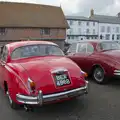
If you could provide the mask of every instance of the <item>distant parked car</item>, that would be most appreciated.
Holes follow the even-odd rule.
[[[0,85],[4,90],[8,97],[10,106],[15,109],[21,104],[24,105],[25,109],[28,110],[32,106],[36,105],[40,106],[44,104],[46,104],[63,101],[66,100],[77,97],[81,95],[87,94],[88,83],[85,79],[86,76],[87,78],[87,74],[81,70],[77,64],[76,64],[71,60],[65,57],[62,50],[55,44],[51,42],[39,41],[23,41],[21,42],[16,42],[8,44],[6,44],[1,50],[0,67]]]
[[[81,69],[86,72],[93,77],[96,82],[100,84],[107,83],[109,79],[109,78],[114,77],[119,77],[120,79],[120,44],[116,43],[118,42],[107,40],[108,41],[102,40],[88,40],[86,41],[80,41],[82,42],[72,44],[69,49],[67,53],[68,55],[67,57],[71,59],[80,66]]]

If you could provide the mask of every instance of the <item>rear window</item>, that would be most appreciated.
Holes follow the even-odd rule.
[[[57,46],[51,45],[40,45],[36,44],[38,45],[28,45],[21,47],[17,48],[13,51],[11,55],[11,59],[16,59],[25,58],[39,56],[48,56],[48,55],[63,56],[64,55],[62,50]]]

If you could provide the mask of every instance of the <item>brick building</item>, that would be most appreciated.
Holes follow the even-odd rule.
[[[64,45],[64,41],[66,38],[66,29],[69,28],[69,27],[63,12],[61,8],[60,7],[44,5],[35,4],[25,3],[6,2],[0,2],[0,16],[1,14],[0,21],[0,45],[1,45],[7,42],[23,40],[29,40],[27,39],[34,40],[48,40],[57,43],[62,49]]]

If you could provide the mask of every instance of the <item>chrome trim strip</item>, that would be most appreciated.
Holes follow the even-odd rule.
[[[120,75],[119,71],[118,73],[114,73],[114,75]]]
[[[45,95],[44,94],[43,99],[54,97],[56,97],[68,94],[80,91],[81,90],[83,90],[87,88],[87,86],[86,86],[84,87],[83,87],[75,89],[68,91],[54,94],[49,95]]]
[[[120,70],[114,70],[115,74],[117,72],[120,72]]]
[[[35,100],[37,99],[37,97],[27,96],[19,94],[16,94],[16,97],[20,97],[18,98],[23,99],[30,100],[28,99]]]
[[[65,71],[69,71],[65,68],[58,68],[53,70],[52,69],[51,73],[56,73],[62,71],[67,72]]]

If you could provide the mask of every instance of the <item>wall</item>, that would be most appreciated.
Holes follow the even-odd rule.
[[[79,21],[81,21],[81,24],[80,25],[78,24],[78,20],[74,20],[73,19],[73,23],[74,24],[70,25],[69,19],[68,22],[70,27],[71,28],[67,30],[67,36],[78,36],[74,38],[76,39],[70,39],[67,37],[66,41],[70,43],[78,42],[82,40],[80,39],[84,40],[88,38],[87,37],[88,35],[90,40],[91,39],[94,38],[96,36],[98,36],[98,23],[99,22],[92,21],[80,20]],[[88,29],[91,31],[88,33],[86,33],[87,28]],[[87,26],[87,22],[89,22],[89,26]],[[95,31],[94,35],[93,33],[93,28]],[[94,25],[93,26],[93,22],[96,24]],[[72,33],[71,31],[72,28]],[[91,37],[89,36],[91,36],[93,37]]]
[[[60,46],[63,46],[63,42],[66,38],[66,29],[51,29],[50,31],[50,35],[41,35],[40,33],[40,29],[36,28],[30,28],[32,29],[28,28],[6,28],[6,31],[4,35],[0,34],[0,41],[11,40],[18,40],[23,39],[24,41],[24,38],[32,38],[41,40],[44,39],[55,39],[57,42],[57,40],[60,42],[58,42]],[[61,39],[61,43],[60,41]]]
[[[103,36],[103,40],[106,40],[106,36],[105,38],[106,34],[109,34],[110,35],[110,39],[108,40],[112,40],[112,35],[116,36],[114,38],[114,40],[117,40],[117,35],[120,35],[120,24],[115,24],[103,23],[99,23],[99,39],[101,34]],[[105,28],[105,32],[101,32],[101,27],[104,26]],[[111,30],[110,32],[107,32],[107,27],[109,26]],[[119,28],[119,32],[116,32],[116,28],[118,27]],[[120,40],[120,39],[119,38],[119,40]]]

